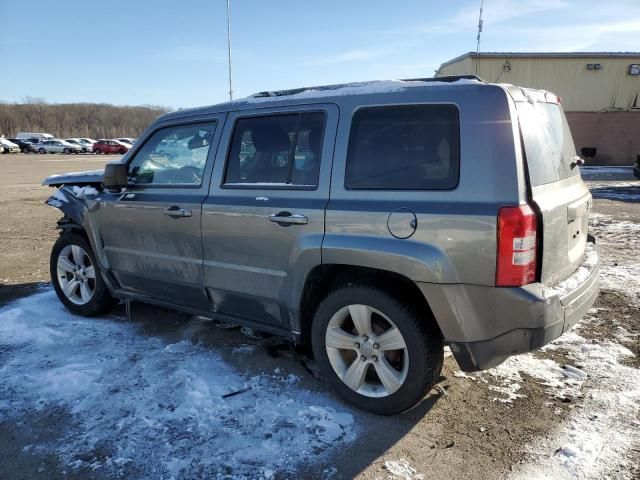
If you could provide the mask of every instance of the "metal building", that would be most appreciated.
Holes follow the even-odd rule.
[[[576,146],[590,164],[631,165],[640,153],[640,52],[609,53],[605,52],[549,53],[480,53],[470,52],[442,64],[437,72],[438,76],[465,74],[475,74],[488,81],[548,90],[560,96],[570,124]]]

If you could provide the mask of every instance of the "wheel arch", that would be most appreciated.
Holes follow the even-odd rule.
[[[299,311],[299,322],[301,330],[300,338],[302,343],[310,345],[311,329],[314,315],[320,302],[331,292],[341,287],[358,284],[380,289],[388,292],[402,302],[413,305],[424,320],[430,322],[442,336],[440,328],[427,299],[415,282],[406,276],[396,272],[375,268],[342,264],[322,264],[316,266],[307,274],[300,298]]]

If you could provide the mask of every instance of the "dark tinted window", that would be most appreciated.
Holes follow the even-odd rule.
[[[575,148],[567,121],[561,107],[557,104],[539,102],[535,103],[517,102],[517,107],[523,139],[531,186],[536,186],[559,181],[578,174],[579,168],[571,168],[572,159],[576,154]]]
[[[459,169],[459,123],[457,107],[450,105],[412,105],[406,106],[372,107],[358,110],[353,117],[348,150],[345,183],[346,187],[352,189],[427,190],[454,189],[458,183]]]
[[[317,186],[324,126],[324,113],[311,113],[289,114],[244,118],[240,119],[236,122],[226,167],[225,184],[230,185],[262,184],[312,186]]]

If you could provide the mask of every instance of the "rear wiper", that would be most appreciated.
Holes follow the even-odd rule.
[[[571,162],[570,166],[572,170],[574,168],[577,166],[582,166],[585,162],[585,160],[579,156],[576,155],[571,158]]]

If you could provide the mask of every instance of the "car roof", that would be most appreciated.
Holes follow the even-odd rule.
[[[232,101],[209,106],[183,109],[165,114],[158,118],[158,122],[194,116],[274,106],[307,104],[312,103],[339,103],[348,97],[359,96],[367,96],[394,95],[408,90],[431,89],[435,87],[444,89],[477,87],[487,85],[496,86],[485,82],[479,77],[475,75],[458,75],[444,77],[356,82],[351,83],[305,87],[286,90],[268,91],[259,92],[248,97]]]

